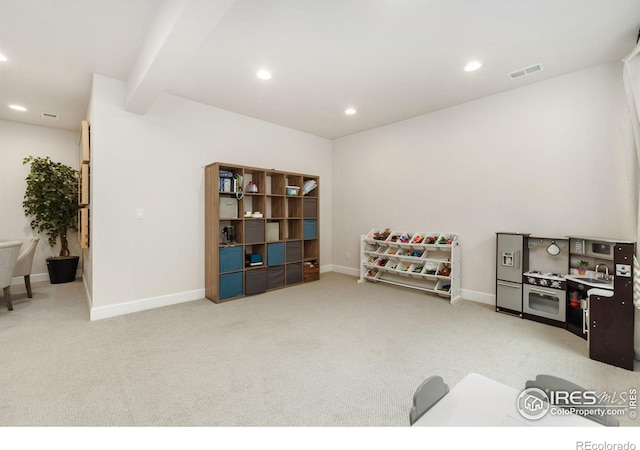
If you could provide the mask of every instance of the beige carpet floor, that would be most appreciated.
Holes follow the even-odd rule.
[[[585,341],[561,329],[497,313],[491,306],[465,301],[451,306],[446,299],[403,288],[377,283],[357,283],[353,277],[328,272],[318,281],[217,305],[205,299],[90,323],[83,285],[80,281],[62,285],[34,283],[34,298],[29,300],[21,286],[12,288],[15,311],[0,308],[0,426],[408,426],[408,414],[414,389],[428,376],[439,373],[451,387],[471,371],[482,374],[519,389],[538,373],[555,374],[595,390],[618,391],[640,388],[640,374],[590,360]],[[637,426],[640,422],[622,416],[621,426]]]

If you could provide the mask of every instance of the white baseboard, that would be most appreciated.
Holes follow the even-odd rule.
[[[41,273],[37,274],[32,274],[30,275],[30,279],[31,283],[39,282],[44,281],[49,281],[49,274],[47,273]],[[20,285],[24,284],[24,277],[20,276],[18,277],[13,277],[12,280],[11,285]]]
[[[462,299],[490,305],[495,305],[495,295],[482,292],[465,289],[461,289]],[[332,271],[352,276],[359,277],[360,273],[359,269],[355,269],[350,267],[336,265],[332,265]]]
[[[333,271],[332,265],[321,265],[319,271],[320,273],[324,273]]]
[[[30,276],[31,283],[40,282],[44,281],[49,282],[50,280],[48,273],[43,273],[33,274],[33,272]],[[22,285],[24,282],[24,277],[20,276],[18,277],[13,277],[12,280],[11,285]],[[76,279],[82,276],[82,272],[79,268],[76,273]]]
[[[197,300],[205,298],[205,289],[198,289],[196,290],[136,300],[102,307],[90,307],[90,320],[93,321],[127,314],[156,308]]]
[[[86,283],[83,278],[90,308],[90,321],[98,320],[166,306],[197,300],[204,298],[206,290],[202,289],[136,300],[103,307],[91,307],[92,303]],[[462,289],[462,299],[490,305],[495,305],[495,295],[466,289]],[[335,272],[356,277],[360,277],[360,270],[349,267],[336,265],[325,265],[320,267],[320,273]],[[42,274],[45,280],[48,280],[48,274]]]
[[[331,268],[332,267],[330,271],[332,271],[340,273],[347,275],[358,277],[360,276],[360,271],[359,269],[343,266],[335,265],[331,265]]]
[[[467,289],[462,289],[461,292],[463,299],[476,302],[495,306],[495,294],[489,294],[482,292],[469,290]]]
[[[142,299],[101,307],[93,307],[87,287],[85,282],[90,311],[90,320],[93,321],[127,314],[167,306],[202,299],[205,297],[205,289],[198,289],[190,291]],[[327,272],[331,271],[331,266],[320,266],[320,272]]]

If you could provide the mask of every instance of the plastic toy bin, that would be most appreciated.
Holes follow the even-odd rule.
[[[295,196],[299,195],[300,187],[298,186],[293,186],[289,185],[287,186],[286,187],[286,195],[289,196]]]

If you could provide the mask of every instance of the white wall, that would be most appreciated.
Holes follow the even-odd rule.
[[[89,114],[92,127],[92,220],[90,252],[83,252],[85,276],[93,302],[93,319],[203,297],[204,278],[204,165],[215,161],[315,174],[321,176],[321,264],[325,270],[332,268],[355,274],[358,266],[358,236],[375,227],[457,231],[461,237],[463,259],[462,284],[465,297],[488,301],[495,292],[495,231],[520,231],[554,238],[576,233],[635,239],[627,199],[624,164],[619,144],[619,131],[625,99],[621,79],[621,65],[616,63],[600,66],[366,132],[331,141],[165,94],[144,117],[123,111],[125,83],[96,75]],[[32,234],[21,206],[27,167],[21,165],[23,156],[46,156],[77,167],[78,133],[0,121],[0,143],[4,163],[0,168],[0,204],[5,212],[0,228],[0,238]],[[45,257],[55,253],[41,243],[33,273],[46,273]],[[145,219],[135,219],[135,209],[145,208]]]
[[[333,176],[334,263],[337,270],[353,273],[358,266],[359,236],[374,228],[406,229],[416,231],[454,231],[459,233],[462,247],[462,285],[464,297],[491,303],[495,292],[495,233],[499,231],[529,232],[537,236],[564,237],[569,233],[635,239],[626,188],[624,162],[619,141],[619,133],[625,101],[621,64],[613,63],[588,69],[334,141]],[[353,256],[346,260],[345,252]]]
[[[204,297],[204,166],[215,161],[320,175],[321,266],[332,262],[332,191],[332,152],[331,141],[170,95],[162,95],[147,114],[139,115],[124,111],[125,86],[123,82],[95,75],[91,102],[92,172],[92,319]],[[144,208],[145,219],[136,219],[136,208]]]
[[[29,166],[22,163],[24,158],[28,156],[44,157],[50,156],[53,161],[64,163],[76,169],[78,168],[78,146],[79,134],[75,132],[60,130],[32,125],[0,120],[0,150],[2,154],[0,168],[0,209],[2,216],[0,223],[0,239],[18,238],[39,235],[29,227],[30,219],[25,216],[22,204],[26,187],[25,179],[29,172]],[[52,249],[47,242],[47,236],[39,236],[41,240],[38,246],[32,270],[32,281],[48,280],[45,258],[59,255],[59,244]],[[70,252],[74,255],[80,255],[77,233],[69,233]],[[23,283],[22,278],[12,281],[16,283]]]

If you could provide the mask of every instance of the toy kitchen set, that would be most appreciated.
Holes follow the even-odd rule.
[[[505,313],[563,328],[588,341],[589,358],[633,371],[634,348],[633,261],[635,243],[631,241],[580,236],[568,236],[560,239],[534,236],[521,233],[498,232],[497,237],[496,311]]]

